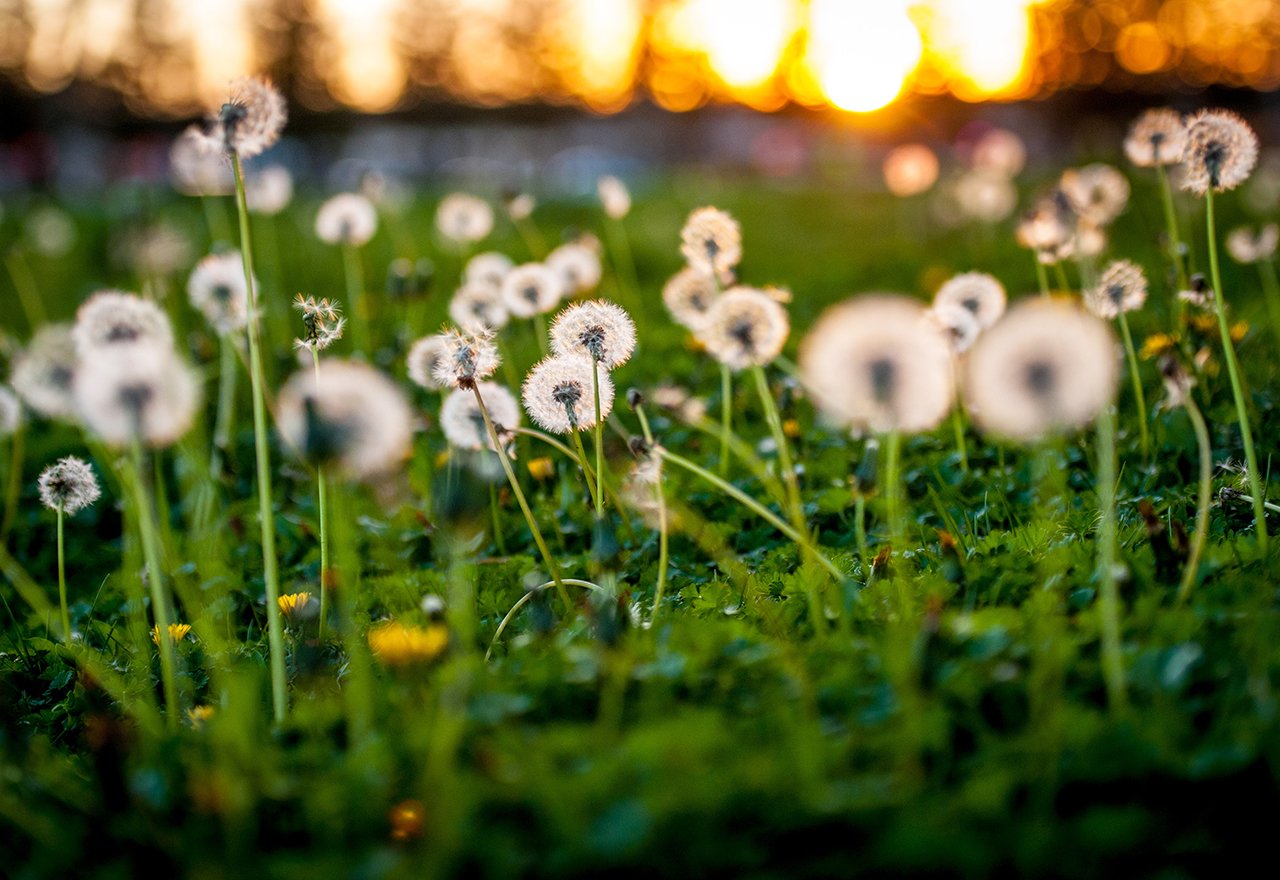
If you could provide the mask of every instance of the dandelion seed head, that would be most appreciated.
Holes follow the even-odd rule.
[[[509,313],[503,299],[501,289],[484,282],[469,282],[463,284],[454,294],[450,302],[448,312],[450,320],[462,328],[476,331],[485,330],[495,331],[505,326],[509,320]]]
[[[510,218],[516,221],[522,221],[531,216],[536,206],[536,199],[529,193],[517,193],[505,201],[505,207]]]
[[[145,278],[164,278],[180,271],[191,264],[194,249],[190,240],[182,230],[167,222],[160,222],[125,232],[114,243],[114,256],[136,275]]]
[[[446,337],[437,334],[420,338],[411,347],[406,357],[408,376],[414,383],[427,390],[437,390],[445,386],[435,377],[436,368],[447,355],[448,343]]]
[[[1078,218],[1074,241],[1075,251],[1082,256],[1089,257],[1098,257],[1106,250],[1108,243],[1108,236],[1104,227],[1084,217]]]
[[[166,315],[155,303],[133,294],[114,290],[104,290],[94,294],[79,307],[73,333],[77,352],[82,360],[102,348],[140,344],[162,348],[173,348],[173,335],[171,325]]]
[[[1010,180],[1020,174],[1025,167],[1027,152],[1025,144],[1021,137],[1014,132],[1001,128],[992,128],[984,133],[973,146],[970,156],[970,165],[975,170]]]
[[[335,195],[324,202],[316,216],[315,233],[320,240],[328,244],[360,247],[367,243],[376,233],[378,222],[377,212],[372,202],[363,195],[348,192]]]
[[[200,311],[219,335],[226,335],[243,330],[247,323],[249,311],[249,299],[241,257],[237,250],[206,256],[197,263],[188,280],[187,289],[189,299],[193,307]]]
[[[594,363],[589,357],[573,354],[551,356],[533,366],[522,387],[522,397],[525,409],[536,424],[545,431],[560,434],[593,428],[595,424],[595,411],[593,377]],[[614,400],[614,386],[608,370],[600,368],[598,372],[601,418],[606,419],[612,410]]]
[[[210,141],[198,126],[189,126],[175,140],[169,152],[169,170],[171,182],[176,190],[187,196],[225,196],[234,192],[234,179],[232,169],[219,143]]]
[[[932,301],[935,307],[957,305],[969,311],[976,319],[981,329],[992,326],[1004,313],[1007,299],[1004,287],[995,277],[983,272],[968,272],[953,276],[939,288]]]
[[[272,164],[247,174],[245,181],[245,195],[247,208],[252,213],[262,216],[275,216],[282,212],[292,201],[294,187],[293,176],[285,166],[278,164]]]
[[[331,467],[343,477],[363,481],[384,477],[401,466],[410,454],[413,420],[409,404],[401,390],[381,371],[360,362],[332,358],[320,361],[318,371],[304,369],[293,375],[280,391],[277,404],[277,427],[285,443],[296,455],[318,466]]]
[[[480,253],[468,260],[463,273],[463,279],[465,283],[484,283],[495,287],[499,287],[507,275],[515,266],[514,262],[504,254],[494,251]]]
[[[448,442],[457,448],[469,450],[487,449],[497,452],[488,433],[481,410],[473,391],[459,388],[448,395],[441,406],[440,417],[441,428]],[[514,395],[504,386],[491,382],[478,382],[476,388],[483,400],[496,430],[505,447],[512,445],[515,437],[513,429],[520,426],[522,418],[520,406]]]
[[[1280,226],[1271,222],[1256,229],[1242,227],[1232,230],[1227,236],[1225,242],[1226,249],[1235,261],[1242,264],[1251,264],[1269,261],[1273,258],[1280,243]]]
[[[912,433],[933,429],[949,411],[954,397],[953,357],[948,334],[929,318],[923,306],[909,297],[887,294],[865,294],[826,310],[802,343],[800,353],[801,379],[823,415],[834,423],[860,431],[880,432],[897,431]]]
[[[74,515],[93,504],[101,495],[99,483],[91,466],[79,457],[68,456],[45,468],[41,473],[38,480],[39,495],[42,503],[51,510],[59,510],[68,515]]]
[[[345,320],[341,315],[339,304],[326,298],[318,298],[298,293],[293,302],[293,308],[301,313],[303,324],[303,334],[294,340],[294,347],[300,351],[307,350],[313,353],[324,350],[343,337]]]
[[[1016,240],[1019,245],[1034,251],[1041,263],[1052,264],[1068,257],[1074,252],[1074,234],[1076,223],[1067,197],[1059,190],[1038,200],[1034,207],[1021,218],[1016,229]]]
[[[1195,384],[1194,378],[1173,351],[1168,351],[1160,355],[1158,362],[1166,394],[1162,407],[1166,409],[1174,409],[1185,405]]]
[[[703,207],[694,210],[688,217],[681,232],[681,251],[689,265],[718,278],[724,283],[728,283],[742,255],[741,231],[737,221],[728,213],[713,207]]]
[[[1241,117],[1231,111],[1208,108],[1193,115],[1187,122],[1186,143],[1182,164],[1183,173],[1181,188],[1199,195],[1205,195],[1210,188],[1215,192],[1230,190],[1247,180],[1257,162],[1259,147],[1257,135]]]
[[[1093,287],[1085,291],[1084,304],[1089,311],[1100,318],[1109,319],[1117,317],[1120,313],[1133,311],[1144,305],[1148,291],[1148,282],[1141,268],[1129,260],[1119,260],[1109,264]]]
[[[489,377],[498,367],[501,361],[490,331],[483,330],[475,332],[449,330],[440,335],[445,340],[442,356],[435,366],[433,375],[440,385],[451,388],[469,388],[476,383]]]
[[[1186,143],[1186,130],[1181,112],[1168,108],[1154,108],[1146,111],[1134,120],[1124,142],[1124,151],[1130,162],[1139,167],[1151,167],[1172,165],[1182,161]]]
[[[946,334],[955,353],[962,354],[968,350],[976,340],[983,329],[974,313],[964,306],[954,302],[935,302],[928,312],[929,318]]]
[[[983,333],[966,358],[963,382],[964,400],[976,424],[985,432],[1017,441],[1032,442],[1053,433],[1083,427],[1113,401],[1120,370],[1115,339],[1107,323],[1072,303],[1057,300],[1033,299],[1017,303],[998,324]]]
[[[151,343],[136,343],[129,345],[94,349],[84,357],[73,383],[75,399],[81,419],[90,430],[110,446],[125,447],[136,441],[153,449],[172,445],[190,429],[200,398],[200,386],[193,371],[170,349]]]
[[[545,261],[546,265],[561,276],[564,296],[581,296],[593,292],[599,285],[603,276],[603,267],[598,250],[586,241],[580,239],[559,246],[548,255]]]
[[[240,79],[232,83],[228,100],[206,122],[205,131],[207,136],[219,138],[228,153],[236,154],[243,159],[253,158],[278,142],[287,120],[287,106],[284,96],[265,79],[253,77]]]
[[[620,179],[612,175],[603,175],[597,181],[597,193],[606,215],[615,220],[624,218],[630,211],[632,203],[630,191]]]
[[[44,417],[75,421],[78,417],[73,390],[73,383],[79,362],[72,326],[68,324],[44,325],[37,331],[27,346],[13,360],[10,381],[14,390],[30,409]]]
[[[499,284],[503,303],[510,314],[518,318],[530,318],[536,314],[544,314],[555,308],[561,301],[564,288],[562,276],[549,266],[539,263],[526,263],[509,271]]]
[[[475,196],[464,193],[453,193],[446,196],[439,205],[436,215],[436,226],[441,235],[447,239],[458,244],[468,244],[480,241],[487,237],[492,230],[494,221],[493,211],[487,202]]]
[[[9,436],[16,432],[23,422],[22,404],[15,392],[5,385],[0,384],[0,439]]]
[[[1128,180],[1117,168],[1101,163],[1095,163],[1079,168],[1069,169],[1062,174],[1059,184],[1060,191],[1064,194],[1072,210],[1078,215],[1098,225],[1108,225],[1123,211],[1129,199],[1130,187]]]
[[[739,285],[730,289],[714,300],[695,332],[697,338],[712,356],[735,371],[768,364],[780,354],[789,334],[790,324],[786,310],[768,292]]]
[[[1016,210],[1018,196],[1016,187],[1009,178],[982,171],[970,171],[959,176],[954,182],[954,198],[963,215],[972,220],[989,224],[998,223],[1009,217]]]
[[[664,286],[662,293],[664,304],[677,322],[690,330],[696,330],[705,318],[707,312],[719,294],[718,286],[711,276],[692,267],[685,267],[670,278]]]
[[[636,344],[636,326],[627,311],[616,304],[603,299],[572,304],[557,315],[550,329],[550,339],[553,352],[560,355],[578,354],[597,360],[605,370],[612,370],[627,362],[634,351]]]

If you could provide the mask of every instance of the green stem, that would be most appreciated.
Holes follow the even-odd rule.
[[[1059,285],[1061,291],[1066,292],[1071,292],[1071,288],[1061,261],[1059,260],[1054,263],[1055,276]]]
[[[502,532],[497,497],[497,491],[494,483],[489,483],[489,496],[493,537],[496,549],[501,556],[506,556],[507,552]]]
[[[1199,563],[1207,535],[1212,476],[1212,451],[1210,438],[1204,418],[1195,402],[1188,393],[1184,406],[1195,433],[1199,455],[1199,476],[1197,498],[1197,510],[1194,529],[1187,560],[1177,596],[1177,601],[1180,605],[1188,596],[1197,579]]]
[[[501,462],[510,485],[528,525],[537,547],[552,577],[554,583],[567,610],[572,611],[572,605],[558,567],[547,546],[512,467],[507,453],[498,436],[485,404],[477,386],[472,384],[471,388],[483,417],[489,436]]]
[[[1150,461],[1150,441],[1148,423],[1148,413],[1134,344],[1125,311],[1120,311],[1118,315],[1118,322],[1121,329],[1135,401],[1139,412],[1140,441],[1144,460]]]
[[[719,465],[718,470],[721,477],[727,477],[729,473],[729,438],[732,428],[732,374],[728,365],[721,363],[721,441]]]
[[[594,426],[595,458],[596,477],[595,510],[597,519],[603,518],[603,471],[604,467],[603,454],[603,419],[601,413],[601,400],[599,376],[599,359],[593,356],[593,388],[595,421]]]
[[[533,318],[533,322],[535,334],[541,356],[545,358],[549,355],[548,333],[546,323],[545,315],[541,312],[535,312]]]
[[[884,438],[882,445],[884,450],[882,490],[884,494],[887,531],[890,547],[899,549],[905,537],[905,529],[901,520],[902,515],[901,486],[899,474],[900,469],[901,437],[897,431],[890,431]]]
[[[213,196],[199,196],[199,200],[201,204],[210,236],[211,246],[220,241],[232,242],[232,234],[225,214],[221,209],[221,204]]]
[[[39,292],[35,277],[18,249],[14,248],[5,255],[5,264],[18,297],[31,332],[33,332],[46,322],[47,318]]]
[[[621,219],[613,219],[607,224],[610,234],[613,253],[617,256],[615,267],[620,289],[625,295],[624,300],[633,303],[638,301],[639,293],[639,284],[628,235],[624,224]]]
[[[261,353],[257,287],[254,283],[252,246],[242,170],[238,154],[232,153],[231,158],[236,187],[236,198],[239,220],[242,261],[250,297],[250,317],[247,324],[260,522],[269,642],[269,659],[274,717],[277,723],[284,722],[288,712],[287,679],[285,665],[283,624],[279,604],[278,560],[276,554],[268,432],[265,399],[263,359]]]
[[[210,467],[211,477],[216,480],[221,476],[223,460],[230,450],[234,418],[236,374],[236,357],[232,342],[228,336],[221,336],[220,342],[219,391]]]
[[[4,499],[5,503],[3,515],[0,519],[0,545],[5,542],[13,526],[16,517],[20,499],[21,491],[25,441],[25,424],[20,424],[10,438],[10,464]]]
[[[1212,287],[1221,340],[1228,368],[1246,460],[1255,516],[1255,528],[1257,533],[1259,548],[1265,557],[1268,549],[1268,537],[1264,508],[1265,494],[1261,481],[1243,386],[1226,316],[1223,290],[1221,282],[1216,236],[1213,186],[1206,191],[1206,220]]]
[[[570,457],[576,458],[583,473],[586,483],[591,503],[598,516],[601,506],[596,494],[595,480],[595,472],[588,463],[587,454],[581,438],[581,432],[573,429],[571,432],[577,452]]]
[[[533,589],[526,592],[505,615],[497,628],[484,657],[486,663],[490,660],[493,650],[502,634],[518,612],[531,601],[538,592],[554,585],[563,590],[565,585],[575,586],[588,590],[598,592],[605,592],[603,587],[588,581],[566,577],[562,582],[546,582]]]
[[[318,627],[318,639],[323,642],[328,610],[328,583],[330,579],[329,566],[329,545],[327,511],[327,488],[324,467],[318,467],[317,472],[317,502],[319,522],[320,560],[319,586],[320,590],[320,603]],[[312,347],[313,367],[318,394],[320,383],[320,369],[318,352]]]
[[[758,394],[766,417],[766,421],[777,449],[779,464],[787,491],[792,522],[797,531],[808,532],[798,481],[776,404],[772,397],[763,367],[756,364],[753,368]]]
[[[1037,251],[1033,250],[1032,252],[1034,264],[1035,264],[1040,291],[1044,297],[1050,297],[1050,292],[1046,268]]]
[[[1165,167],[1157,164],[1157,174],[1159,181],[1167,232],[1169,239],[1170,255],[1173,261],[1180,290],[1189,289],[1189,281],[1181,252],[1182,248],[1172,190]],[[1178,300],[1179,324],[1181,319],[1182,303]]]
[[[963,415],[958,401],[952,411],[952,425],[956,447],[963,473],[968,473],[969,465]]]
[[[1262,260],[1258,263],[1264,294],[1267,301],[1268,315],[1278,344],[1280,344],[1280,281],[1277,277],[1276,269],[1270,258]]]
[[[57,557],[60,609],[62,628],[65,642],[70,645],[72,638],[72,633],[69,614],[65,573],[64,526],[64,511],[60,504],[56,507],[57,529]]]
[[[1109,406],[1097,419],[1098,464],[1097,487],[1100,508],[1099,553],[1098,563],[1100,579],[1099,609],[1102,638],[1102,665],[1109,703],[1114,711],[1122,709],[1126,703],[1125,680],[1119,621],[1119,600],[1115,574],[1117,547],[1117,528],[1115,504],[1116,460],[1114,414]]]
[[[371,359],[374,354],[370,346],[368,304],[364,294],[363,272],[358,251],[353,245],[345,244],[341,248],[343,256],[344,271],[349,308],[352,318],[353,340],[356,351]]]
[[[659,482],[655,488],[655,499],[658,503],[659,559],[659,570],[651,616],[651,628],[656,621],[665,590],[669,560],[669,540],[665,492],[660,475]],[[642,403],[635,408],[647,446],[651,451],[655,445],[654,438]]]

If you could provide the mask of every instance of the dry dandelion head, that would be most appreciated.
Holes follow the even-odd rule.
[[[1148,294],[1148,282],[1141,268],[1129,260],[1120,260],[1110,263],[1100,277],[1098,283],[1084,293],[1084,303],[1087,309],[1099,318],[1112,319],[1120,314],[1136,310],[1144,304]]]
[[[454,294],[450,302],[448,311],[450,319],[462,328],[477,331],[495,331],[505,326],[509,320],[509,314],[500,289],[485,282],[465,282]]]
[[[184,195],[193,196],[225,196],[234,192],[234,180],[233,173],[220,144],[210,141],[198,126],[189,126],[175,140],[169,152],[169,172],[174,188]]]
[[[278,141],[287,120],[287,106],[283,95],[268,82],[260,78],[243,78],[232,83],[230,96],[217,113],[206,121],[206,135],[220,140],[227,152],[246,159],[259,155]]]
[[[314,352],[325,350],[342,337],[345,325],[338,303],[324,298],[316,298],[298,293],[293,303],[294,308],[302,314],[303,334],[293,342],[297,350],[305,349]]]
[[[293,176],[285,166],[278,164],[272,164],[246,174],[245,183],[246,206],[251,213],[263,216],[274,216],[279,214],[291,203],[294,191]]]
[[[445,336],[437,334],[420,338],[411,347],[406,357],[408,375],[411,381],[427,390],[438,390],[445,386],[434,376],[438,366],[448,355],[448,342]]]
[[[768,364],[780,354],[789,335],[790,325],[787,312],[775,298],[762,290],[742,286],[732,288],[715,299],[694,334],[712,356],[735,371]]]
[[[886,156],[882,165],[882,175],[887,188],[894,196],[905,198],[921,194],[929,190],[938,179],[940,168],[939,160],[934,151],[924,144],[913,143],[899,146],[891,150]]]
[[[1186,145],[1182,166],[1183,170],[1182,189],[1204,196],[1211,188],[1216,193],[1236,188],[1248,178],[1258,160],[1258,138],[1252,128],[1238,114],[1225,110],[1200,110],[1187,121]]]
[[[681,251],[689,265],[728,284],[742,255],[741,231],[737,221],[726,212],[712,207],[703,207],[695,210],[689,215],[681,232]]]
[[[711,306],[720,293],[719,287],[710,276],[692,267],[685,267],[670,278],[663,287],[662,295],[665,306],[678,323],[691,330],[696,330],[701,324]]]
[[[93,504],[101,495],[100,485],[92,468],[86,461],[70,455],[43,469],[38,480],[39,495],[43,504],[51,510],[59,510],[68,515],[73,515]]]
[[[613,219],[622,219],[631,211],[631,194],[625,184],[618,178],[612,175],[604,175],[597,180],[597,193],[606,215]]]
[[[243,330],[247,323],[249,311],[249,299],[240,252],[231,251],[207,256],[197,263],[188,280],[187,291],[192,306],[201,312],[218,334],[225,335]]]
[[[1273,258],[1280,243],[1280,226],[1272,222],[1257,229],[1243,227],[1232,230],[1225,239],[1226,249],[1235,261],[1242,264],[1251,264],[1269,261]]]
[[[1181,112],[1168,108],[1154,108],[1144,112],[1133,123],[1124,142],[1124,151],[1130,162],[1139,167],[1151,167],[1173,165],[1182,160],[1186,142],[1186,130]]]
[[[104,348],[138,344],[164,348],[173,347],[173,331],[167,316],[155,303],[130,293],[112,290],[96,292],[79,307],[72,333],[78,355],[83,359]]]
[[[468,332],[448,329],[440,336],[444,341],[442,356],[436,364],[433,374],[437,382],[444,387],[469,389],[478,382],[487,378],[497,369],[501,361],[490,331]]]
[[[1018,195],[1016,187],[1009,178],[984,171],[970,171],[960,175],[953,183],[953,193],[957,206],[964,217],[982,223],[999,223],[1009,217],[1016,209]]]
[[[409,456],[413,419],[407,400],[395,383],[377,369],[359,362],[327,358],[319,363],[318,370],[305,369],[293,375],[282,388],[277,401],[277,427],[286,445],[305,460],[319,466],[332,467],[344,477],[357,480],[374,480],[394,472]]]
[[[493,211],[487,202],[475,196],[464,193],[453,193],[446,196],[438,207],[436,217],[436,226],[441,235],[451,241],[461,245],[469,244],[480,241],[487,237],[492,230],[494,221]]]
[[[955,387],[951,344],[946,333],[930,319],[922,305],[906,296],[868,293],[826,310],[800,347],[800,377],[823,415],[835,423],[859,431],[881,432],[898,431],[913,433],[931,429],[941,421],[952,405]]]
[[[500,252],[488,251],[477,254],[469,259],[463,271],[463,277],[464,283],[484,283],[498,288],[516,264],[510,258]]]
[[[564,288],[561,275],[547,265],[540,263],[528,263],[511,269],[500,282],[501,298],[508,312],[517,318],[530,318],[537,314],[544,314],[555,308],[561,301]]]
[[[326,200],[317,213],[314,229],[317,237],[327,244],[360,247],[367,243],[376,232],[378,224],[377,212],[371,201],[363,195],[352,193],[340,193]]]
[[[191,426],[199,400],[199,385],[193,371],[170,350],[151,343],[95,349],[83,359],[73,383],[77,409],[85,425],[108,445],[118,448],[126,447],[135,441],[152,448],[166,447],[180,439]]]
[[[1108,225],[1121,213],[1127,204],[1130,193],[1130,183],[1119,170],[1106,164],[1095,163],[1079,168],[1066,170],[1061,177],[1059,187],[1075,213],[1099,225]]]
[[[563,296],[582,296],[590,293],[598,287],[603,277],[603,268],[599,252],[587,241],[581,239],[558,246],[546,257],[545,264],[562,278]]]
[[[522,399],[526,410],[534,422],[544,430],[560,434],[592,428],[596,424],[593,380],[598,377],[599,385],[601,418],[606,419],[612,410],[614,399],[614,386],[609,373],[597,368],[589,357],[570,354],[549,357],[535,365],[526,378],[522,388]]]
[[[964,354],[977,339],[983,329],[974,313],[962,305],[952,302],[935,302],[928,312],[929,318],[945,333],[952,346],[952,350],[957,354]]]
[[[597,361],[604,369],[611,370],[621,366],[631,357],[636,345],[636,326],[627,311],[616,304],[603,299],[572,304],[557,315],[550,329],[550,339],[553,352],[559,355],[581,355]]]
[[[41,326],[27,346],[14,357],[10,379],[13,389],[30,409],[44,417],[73,421],[78,415],[72,386],[79,362],[72,326],[65,323]]]
[[[472,390],[458,389],[449,394],[443,402],[440,413],[441,428],[449,444],[460,449],[473,450],[489,449],[496,452],[488,432],[480,406]],[[513,429],[521,425],[521,410],[515,396],[504,386],[491,382],[479,382],[476,386],[497,432],[505,447],[511,447],[516,437]]]
[[[1010,130],[999,128],[993,128],[984,133],[973,146],[970,158],[971,167],[975,170],[1009,179],[1016,177],[1025,167],[1027,153],[1025,144],[1020,136]]]
[[[23,423],[22,405],[16,393],[7,386],[0,384],[0,439],[9,436],[16,432]]]
[[[992,326],[1003,314],[1006,308],[1007,298],[1004,287],[994,276],[979,272],[967,272],[952,277],[941,286],[933,298],[934,307],[957,305],[969,311],[976,319],[981,329]]]
[[[963,385],[964,399],[975,422],[983,431],[1017,441],[1032,442],[1058,431],[1080,428],[1096,418],[1113,401],[1120,370],[1115,338],[1105,322],[1071,303],[1057,300],[1033,299],[1020,302],[998,323],[983,334],[968,354]]]

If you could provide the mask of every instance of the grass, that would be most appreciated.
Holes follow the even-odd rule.
[[[594,514],[577,463],[522,435],[514,468],[554,556],[573,584],[571,617],[553,590],[525,591],[549,580],[515,499],[498,473],[498,504],[433,429],[439,395],[413,391],[424,423],[404,478],[387,493],[329,487],[336,639],[318,641],[315,621],[285,620],[289,719],[273,724],[266,596],[257,526],[252,422],[243,393],[220,477],[206,483],[215,403],[188,439],[159,458],[160,551],[180,619],[196,629],[176,646],[181,729],[166,730],[157,655],[130,635],[144,611],[135,573],[144,566],[113,459],[66,425],[29,424],[19,500],[0,562],[5,606],[0,644],[0,853],[19,876],[127,876],[142,869],[199,875],[596,876],[606,870],[665,875],[1040,874],[1203,872],[1265,839],[1277,803],[1277,565],[1258,554],[1248,500],[1212,509],[1198,584],[1177,604],[1182,568],[1177,536],[1194,523],[1199,458],[1192,424],[1180,409],[1152,414],[1150,462],[1142,455],[1138,411],[1125,387],[1117,412],[1115,488],[1102,489],[1092,433],[1024,450],[970,435],[963,467],[951,426],[902,441],[895,457],[903,552],[876,558],[892,525],[864,461],[864,446],[821,428],[808,402],[783,393],[776,418],[744,379],[735,383],[734,429],[754,446],[794,419],[791,453],[802,466],[802,515],[846,580],[836,582],[763,519],[682,468],[665,469],[671,557],[659,623],[646,629],[658,577],[659,535],[635,517],[630,531],[614,516],[618,553],[593,557]],[[799,187],[682,171],[641,192],[626,227],[640,287],[606,276],[603,288],[636,316],[641,347],[614,376],[619,392],[673,381],[718,404],[721,373],[665,315],[658,291],[678,265],[677,232],[688,209],[708,202],[733,212],[744,228],[743,279],[792,289],[790,356],[821,309],[858,290],[924,291],[958,270],[991,270],[1015,296],[1039,294],[1034,266],[1006,228],[938,230],[916,201],[900,205],[848,182]],[[219,347],[182,298],[183,276],[141,279],[107,259],[122,223],[166,220],[206,247],[205,208],[232,217],[230,199],[210,204],[124,189],[104,204],[68,204],[80,235],[72,253],[55,260],[25,246],[19,222],[42,195],[7,202],[0,241],[29,270],[48,318],[65,321],[96,286],[168,289],[167,307],[216,399]],[[413,339],[440,326],[460,261],[426,234],[439,193],[424,193],[362,251],[376,363],[404,382],[403,354]],[[292,294],[332,295],[345,285],[342,255],[309,234],[320,194],[305,191],[285,216],[252,219],[262,260],[264,382],[273,390],[298,366],[286,335]],[[281,593],[320,592],[319,519],[313,480],[272,439],[272,496]],[[84,641],[58,645],[56,543],[34,488],[39,469],[65,453],[91,456],[107,497],[65,524],[71,615]],[[1222,265],[1226,302],[1254,325],[1239,347],[1264,469],[1277,431],[1275,370],[1257,273]],[[1131,319],[1137,340],[1168,327],[1174,307],[1156,245],[1163,218],[1156,182],[1136,173],[1134,201],[1114,229],[1113,252],[1146,266],[1154,295]],[[446,598],[451,647],[435,661],[393,667],[370,658],[362,634],[382,617],[427,627],[424,594]],[[1107,693],[1117,685],[1098,605],[1113,573],[1098,571],[1099,509],[1113,495],[1123,709]],[[1196,389],[1218,463],[1242,455],[1225,369]],[[721,440],[647,406],[656,441],[714,473]],[[381,279],[395,256],[435,260],[435,289],[411,302],[382,293]],[[587,202],[547,202],[533,217],[546,240],[568,225],[605,232],[603,215]],[[619,399],[604,446],[615,475],[630,461],[623,439],[641,426]],[[748,467],[732,466],[733,485],[784,520],[792,513]],[[540,357],[533,333],[515,326],[503,342],[519,373]],[[501,225],[490,246],[525,260],[524,231]],[[3,331],[21,340],[29,333],[20,311],[5,310]],[[555,474],[534,480],[526,465],[550,453]],[[1153,362],[1138,363],[1152,400],[1160,387]],[[1218,203],[1223,229],[1238,209],[1230,195]],[[1203,230],[1195,230],[1191,262],[1204,266]],[[526,605],[494,639],[507,612],[528,594]],[[858,553],[865,501],[868,554]]]

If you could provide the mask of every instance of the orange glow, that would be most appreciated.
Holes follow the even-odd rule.
[[[827,99],[838,108],[858,112],[869,112],[886,106],[902,92],[910,75],[919,63],[923,49],[920,34],[908,15],[909,0],[881,0],[868,4],[856,4],[841,0],[812,0],[810,8],[809,42],[805,59]]]
[[[324,73],[331,91],[341,102],[365,111],[381,111],[392,107],[403,92],[406,81],[405,63],[396,51],[394,28],[394,14],[397,0],[318,0],[316,13],[332,46],[336,62]]]
[[[920,13],[927,18],[928,50],[933,65],[941,70],[952,91],[965,100],[979,100],[1013,91],[1023,80],[1032,35],[1029,8],[1032,4],[1024,0],[932,0]]]

